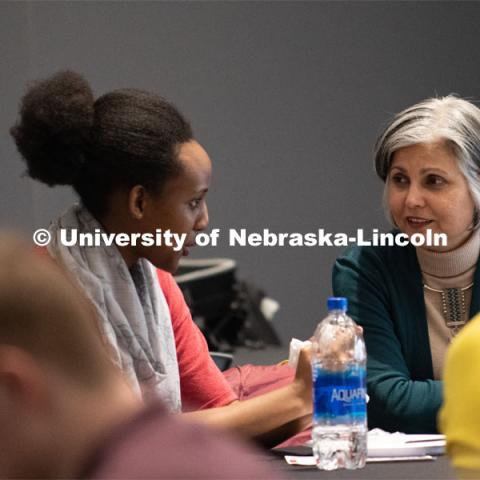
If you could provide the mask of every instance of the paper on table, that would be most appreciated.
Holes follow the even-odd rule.
[[[430,461],[434,460],[434,457],[429,455],[422,456],[418,456],[396,457],[367,457],[367,463],[395,462],[404,461]],[[313,456],[295,456],[287,455],[283,458],[285,458],[286,462],[291,465],[306,466],[316,466],[315,460]]]
[[[443,455],[445,451],[445,436],[436,434],[406,434],[398,432],[392,433],[384,431],[380,429],[374,429],[368,432],[368,459],[377,458],[385,458],[385,461],[396,461],[405,458],[412,459],[412,457],[422,459],[426,456],[434,456]],[[311,447],[312,443],[311,440],[304,445]]]
[[[443,455],[445,451],[445,436],[433,434],[406,434],[397,432],[393,433],[386,432],[379,429],[374,429],[368,433],[368,453],[369,457],[395,457],[400,456],[404,457],[409,456]]]

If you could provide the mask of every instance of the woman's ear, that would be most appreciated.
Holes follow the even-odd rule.
[[[137,220],[141,220],[144,216],[147,199],[146,189],[141,185],[137,185],[132,187],[128,195],[128,210],[130,214],[133,218]]]
[[[0,345],[0,394],[3,403],[8,400],[11,404],[10,411],[15,404],[17,407],[30,414],[43,410],[47,406],[49,399],[49,394],[48,383],[44,371],[41,367],[39,362],[34,359],[30,354],[23,350],[14,346],[4,345]]]

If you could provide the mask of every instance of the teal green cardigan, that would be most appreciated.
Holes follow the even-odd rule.
[[[367,386],[370,399],[368,406],[368,418],[369,428],[377,427],[390,431],[417,432],[428,433],[437,431],[436,419],[442,400],[442,381],[434,381],[421,273],[414,247],[410,246],[404,247],[353,247],[337,260],[333,269],[333,291],[335,296],[347,297],[349,302],[349,315],[363,328],[367,350]],[[480,269],[476,268],[470,313],[470,318],[480,310]]]

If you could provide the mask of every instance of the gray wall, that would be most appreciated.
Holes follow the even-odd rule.
[[[371,155],[374,138],[391,114],[425,97],[453,92],[469,97],[480,98],[478,47],[480,16],[480,3],[440,2],[264,2],[134,2],[4,2],[0,4],[0,47],[2,107],[0,111],[0,152],[2,165],[0,214],[2,224],[29,231],[48,224],[50,218],[63,210],[74,198],[68,189],[50,189],[21,176],[24,167],[7,132],[16,115],[18,101],[28,81],[69,67],[85,74],[98,94],[117,87],[132,86],[156,91],[176,103],[191,121],[197,136],[210,153],[214,163],[214,181],[209,199],[211,226],[222,229],[247,227],[252,232],[265,228],[287,232],[308,232],[322,228],[350,232],[358,228],[386,228],[380,204],[382,186],[373,173]],[[330,291],[330,268],[340,248],[230,248],[224,245],[195,252],[197,256],[228,256],[238,260],[241,276],[253,279],[281,302],[282,308],[275,322],[284,337],[308,337],[325,311],[324,302]]]

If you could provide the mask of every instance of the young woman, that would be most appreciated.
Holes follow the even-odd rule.
[[[181,411],[183,406],[200,409],[186,415],[216,426],[236,430],[248,436],[280,438],[276,434],[283,429],[283,434],[293,433],[303,425],[311,412],[311,372],[307,355],[303,355],[293,382],[268,394],[240,402],[210,358],[204,338],[193,322],[182,295],[170,274],[176,270],[180,259],[195,245],[195,236],[208,225],[206,195],[210,187],[211,162],[206,152],[194,137],[190,125],[174,106],[157,95],[134,89],[115,90],[95,100],[87,82],[78,73],[62,72],[33,86],[22,100],[19,122],[11,131],[20,152],[26,161],[29,175],[51,186],[59,184],[71,185],[81,199],[80,204],[73,206],[51,224],[52,241],[48,248],[49,253],[73,273],[96,307],[102,332],[117,363],[143,398],[158,394],[172,411]],[[61,241],[62,228],[83,233],[99,233],[156,234],[159,230],[185,236],[182,250],[169,245],[145,246],[139,241],[123,247],[107,246],[96,247],[66,246]]]
[[[446,247],[393,246],[389,247],[354,247],[338,259],[333,270],[333,287],[335,294],[349,297],[349,313],[364,329],[367,351],[367,384],[369,392],[369,427],[380,427],[387,430],[410,432],[431,432],[437,429],[437,414],[442,401],[443,364],[447,347],[454,336],[467,321],[480,310],[480,271],[477,267],[480,248],[479,220],[480,196],[480,109],[461,98],[449,97],[426,100],[399,113],[387,127],[377,142],[375,163],[377,174],[385,183],[385,202],[388,215],[399,230],[409,236],[428,231],[447,234],[448,243]]]

